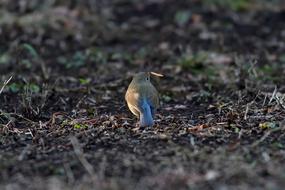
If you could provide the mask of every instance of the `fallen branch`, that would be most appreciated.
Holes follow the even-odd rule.
[[[73,136],[73,137],[70,138],[70,140],[73,146],[74,150],[75,153],[81,163],[85,169],[95,182],[97,178],[96,178],[94,170],[92,166],[87,160],[85,157],[83,152],[80,146],[79,142],[77,138]]]

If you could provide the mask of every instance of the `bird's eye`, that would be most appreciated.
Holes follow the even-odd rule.
[[[147,80],[149,80],[148,76],[146,79]]]

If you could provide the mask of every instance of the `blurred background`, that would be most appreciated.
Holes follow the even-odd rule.
[[[147,67],[154,68],[158,65],[171,63],[176,64],[183,55],[196,56],[197,52],[204,52],[209,54],[213,52],[217,54],[233,53],[263,55],[272,58],[283,51],[284,27],[282,21],[284,17],[284,1],[248,0],[183,0],[179,1],[165,0],[149,0],[142,2],[134,0],[80,1],[70,1],[50,0],[42,1],[36,0],[22,1],[10,0],[1,0],[0,4],[1,8],[0,33],[1,39],[1,74],[7,74],[7,72],[21,70],[23,74],[32,71],[38,72],[38,61],[30,60],[32,48],[42,60],[48,74],[58,72],[68,72],[75,68],[77,74],[86,75],[86,71],[83,67],[96,71],[101,65],[118,67],[128,65],[138,69]],[[27,43],[29,47],[22,46]]]
[[[128,79],[133,73],[143,70],[151,70],[163,73],[170,77],[174,77],[173,84],[187,81],[200,86],[219,86],[227,84],[233,84],[244,89],[248,74],[263,80],[268,79],[269,83],[283,81],[284,77],[284,17],[284,1],[280,0],[184,0],[147,0],[142,2],[134,0],[101,0],[71,1],[49,0],[44,1],[36,0],[0,0],[0,72],[2,81],[13,75],[13,79],[4,92],[21,92],[28,86],[29,91],[43,91],[47,88],[51,89],[58,87],[62,89],[79,88],[83,86],[101,85],[116,81],[121,84],[119,79]],[[252,75],[247,72],[252,65],[256,65]],[[116,88],[121,94],[126,89]],[[179,79],[178,74],[184,77]]]

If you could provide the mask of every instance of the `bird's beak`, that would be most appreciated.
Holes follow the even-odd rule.
[[[150,74],[151,74],[158,77],[162,77],[165,76],[159,73],[154,72],[150,72]]]

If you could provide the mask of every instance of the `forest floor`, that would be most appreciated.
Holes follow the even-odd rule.
[[[52,0],[42,1],[38,0],[0,1],[0,90],[0,126],[0,189],[10,190],[31,189],[61,190],[68,189],[138,190],[153,189],[161,190],[184,189],[271,189],[280,190],[285,188],[285,6],[282,2],[269,3],[265,1],[229,0],[193,0],[189,1],[159,0],[132,1],[128,0],[74,1]],[[139,71],[153,71],[166,75],[160,79],[151,79],[160,93],[161,105],[155,118],[155,126],[148,128],[135,128],[137,120],[130,112],[124,100],[124,95],[132,76]]]

